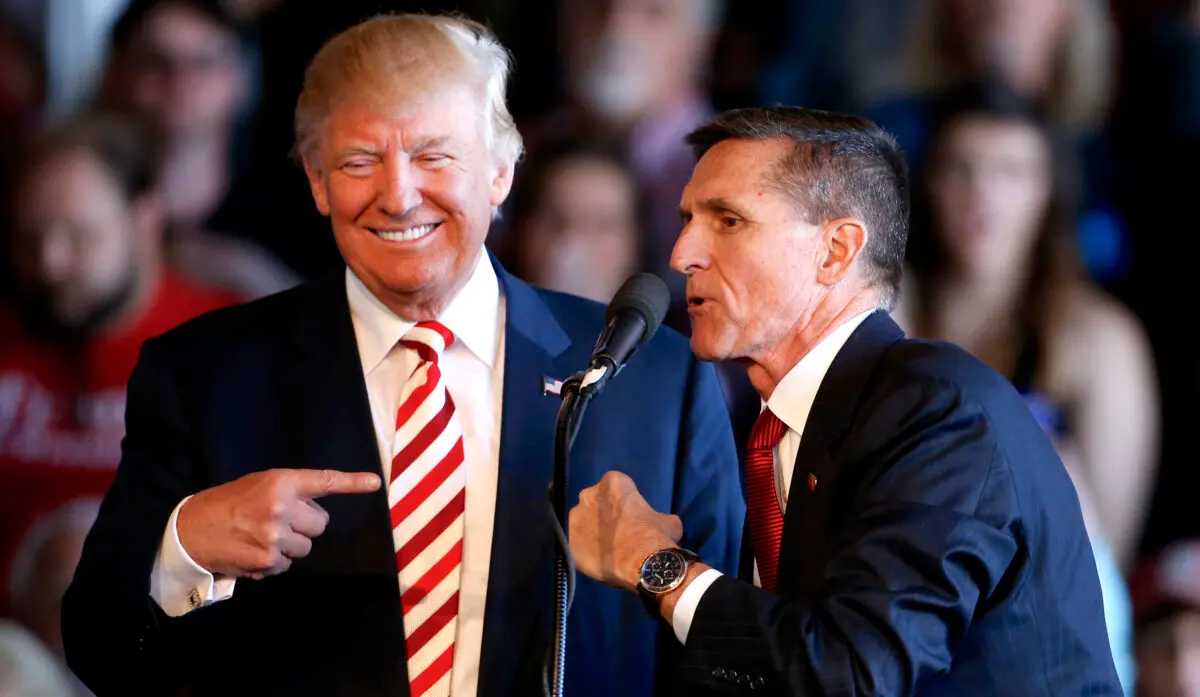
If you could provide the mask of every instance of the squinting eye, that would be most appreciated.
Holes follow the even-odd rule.
[[[725,216],[721,218],[723,226],[731,228],[736,226],[740,221],[733,217],[729,216]]]

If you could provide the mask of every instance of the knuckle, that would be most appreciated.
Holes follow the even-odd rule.
[[[273,567],[276,563],[280,555],[276,551],[263,549],[258,551],[254,556],[253,568],[257,570],[267,570]]]
[[[321,471],[319,481],[320,485],[323,490],[328,490],[334,487],[335,481],[335,474],[332,470],[326,469]]]
[[[267,506],[267,515],[270,520],[275,521],[281,520],[284,518],[287,508],[285,501],[278,496],[271,499]]]
[[[273,551],[278,549],[283,538],[282,530],[275,526],[268,526],[265,530],[261,538],[264,546],[269,550]]]

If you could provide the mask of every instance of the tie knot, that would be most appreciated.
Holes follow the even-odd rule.
[[[779,443],[788,428],[769,408],[765,408],[760,414],[752,429],[750,437],[750,448],[755,449],[767,450],[772,449]]]
[[[417,351],[423,361],[437,362],[438,358],[446,348],[453,344],[455,338],[453,333],[441,323],[434,321],[425,321],[415,325],[400,339],[400,344]]]

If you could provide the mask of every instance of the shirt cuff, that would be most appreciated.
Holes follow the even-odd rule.
[[[672,617],[672,624],[676,637],[681,644],[685,644],[693,619],[696,610],[704,594],[712,583],[723,575],[720,571],[710,568],[698,575],[684,590],[676,604]]]
[[[227,599],[232,596],[236,579],[223,577],[219,579],[195,562],[188,554],[179,541],[177,527],[178,512],[190,496],[183,499],[173,511],[164,531],[162,541],[151,576],[150,595],[169,617],[178,617],[199,608]]]

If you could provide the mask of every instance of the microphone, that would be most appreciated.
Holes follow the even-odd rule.
[[[574,599],[575,569],[566,531],[568,524],[566,498],[568,487],[569,453],[588,403],[656,332],[666,315],[670,301],[670,293],[664,281],[654,274],[642,273],[629,278],[616,293],[606,309],[606,327],[594,346],[587,370],[577,373],[564,382],[561,391],[563,402],[559,410],[555,432],[553,480],[549,492],[554,534],[556,541],[554,644],[543,666],[543,681],[546,697],[563,697],[567,618]]]
[[[607,381],[619,373],[640,347],[654,335],[665,317],[670,303],[670,292],[663,280],[652,273],[640,273],[629,278],[616,293],[605,310],[607,326],[599,338],[590,358],[588,369],[583,379],[581,388],[585,393],[594,394],[599,392]]]

